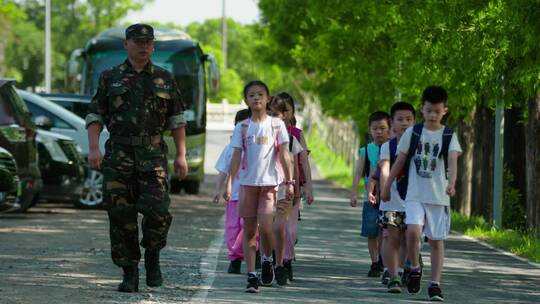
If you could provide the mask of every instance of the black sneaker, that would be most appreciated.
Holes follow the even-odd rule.
[[[237,260],[231,261],[227,272],[231,274],[240,274],[241,272],[241,264],[242,260],[238,259]]]
[[[428,293],[430,301],[436,301],[443,302],[444,300],[440,286],[441,285],[435,284],[431,284],[428,288]]]
[[[266,286],[271,286],[275,278],[273,266],[271,261],[265,261],[262,263],[261,280],[261,285]]]
[[[246,287],[246,288],[245,292],[250,293],[257,293],[259,292],[258,285],[258,277],[250,273],[249,275],[248,273],[248,284]]]
[[[293,282],[293,272],[292,261],[286,261],[285,263],[284,261],[284,266],[287,271],[287,274],[289,281]]]
[[[398,277],[394,277],[388,284],[388,293],[401,293],[401,279]]]
[[[380,272],[377,261],[376,263],[375,261],[374,263],[372,263],[369,271],[367,275],[369,277],[378,277],[380,276]]]
[[[421,285],[421,281],[422,273],[420,270],[411,270],[411,271],[408,276],[407,283],[407,288],[409,293],[412,294],[416,294],[420,292],[421,288],[420,283]]]
[[[390,275],[388,270],[384,271],[384,272],[382,276],[381,283],[384,285],[388,285],[390,280]]]
[[[275,278],[278,285],[282,286],[287,284],[287,280],[288,274],[287,276],[287,271],[284,266],[279,266],[275,268]]]

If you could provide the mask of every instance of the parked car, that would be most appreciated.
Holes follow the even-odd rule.
[[[89,150],[88,143],[88,137],[84,119],[63,107],[39,95],[24,91],[19,90],[18,92],[25,102],[33,116],[34,121],[40,129],[47,130],[73,138],[81,148],[83,156],[86,158]],[[100,206],[103,200],[102,191],[102,186],[103,176],[99,171],[91,170],[87,170],[88,174],[82,196],[79,201],[79,205],[91,208]],[[104,130],[100,136],[100,149],[104,154],[104,145],[109,136],[108,130]]]
[[[36,133],[36,127],[31,118],[31,114],[25,104],[17,93],[14,86],[14,80],[2,78],[0,78],[0,146],[9,151],[16,161],[18,178],[20,179],[21,195],[19,201],[20,207],[17,211],[23,211],[29,208],[35,200],[42,187],[42,182],[40,172],[38,166],[38,156],[37,147],[35,139]]]
[[[18,201],[20,197],[20,181],[17,174],[17,167],[16,162],[12,155],[8,151],[1,147],[0,148],[0,212],[15,210],[20,208],[20,205]]]
[[[86,161],[81,153],[82,149],[72,138],[59,134],[39,129],[37,132],[36,140],[38,144],[39,160],[39,166],[43,182],[43,188],[40,194],[40,199],[59,201],[68,201],[80,206],[80,200],[83,193],[86,176]]]

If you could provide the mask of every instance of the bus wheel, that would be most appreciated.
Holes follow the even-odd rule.
[[[198,181],[186,181],[184,187],[186,193],[189,194],[198,194],[199,192],[200,186],[200,182]]]
[[[175,194],[179,194],[181,190],[182,186],[180,181],[176,179],[171,179],[170,184],[170,193]]]

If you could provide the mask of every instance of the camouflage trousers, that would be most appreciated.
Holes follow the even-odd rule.
[[[103,165],[104,185],[104,203],[108,213],[110,224],[111,255],[114,264],[121,267],[137,265],[141,257],[141,253],[138,240],[138,213],[143,214],[142,225],[142,238],[140,245],[147,249],[160,249],[165,247],[168,233],[172,220],[172,216],[168,210],[170,202],[168,192],[167,161],[165,157],[146,161],[139,161],[136,153],[127,153],[121,150],[106,153]]]

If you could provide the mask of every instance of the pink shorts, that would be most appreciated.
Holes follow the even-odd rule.
[[[258,215],[273,215],[273,209],[276,197],[276,186],[250,186],[240,185],[238,211],[239,217],[245,218],[248,217],[255,217]]]

